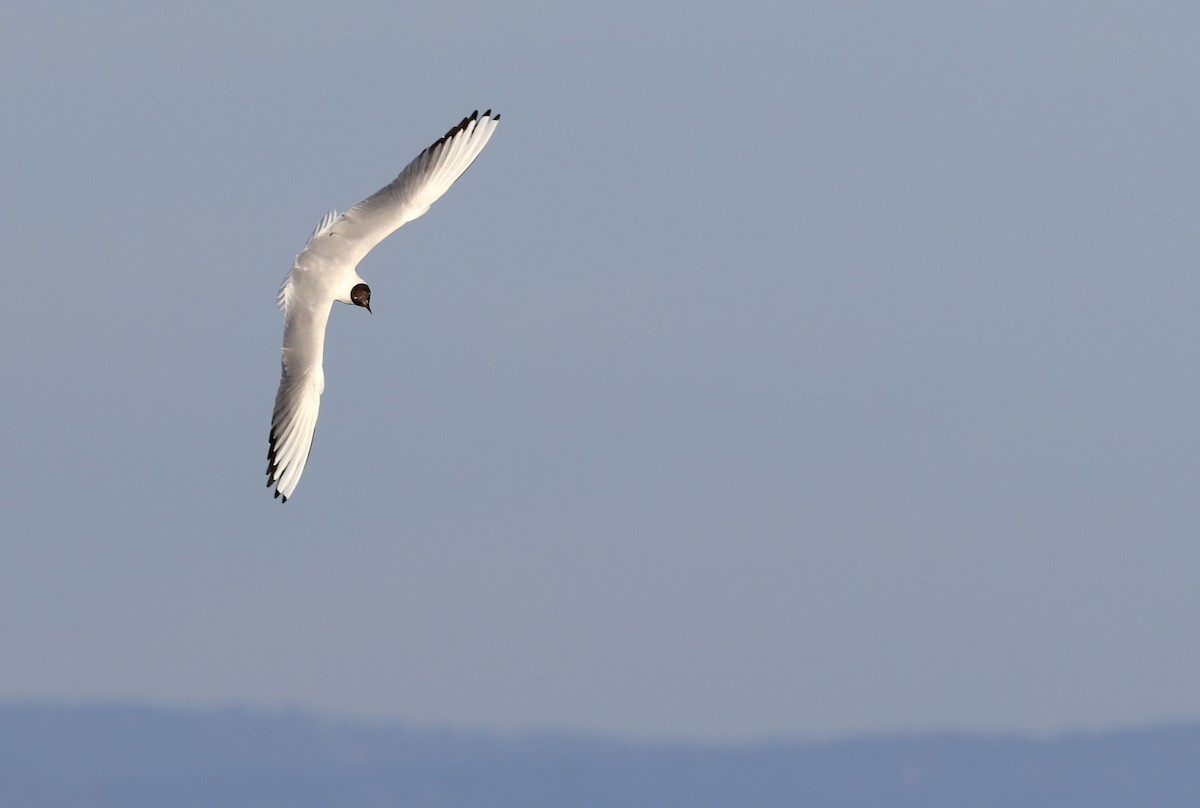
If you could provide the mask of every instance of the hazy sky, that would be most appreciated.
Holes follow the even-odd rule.
[[[1200,8],[1193,3],[617,3],[296,4],[8,3],[0,8],[0,239],[7,304],[0,326],[0,699],[101,699],[268,706],[477,728],[561,727],[657,737],[715,739],[931,728],[1052,730],[1200,716],[1200,387],[1196,352],[1200,339]],[[478,162],[444,199],[363,261],[375,314],[338,305],[330,322],[320,428],[303,482],[285,506],[265,486],[267,431],[279,373],[277,287],[324,210],[349,206],[387,182],[418,152],[475,107],[499,109],[503,122]]]

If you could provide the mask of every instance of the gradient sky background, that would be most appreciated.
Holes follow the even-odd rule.
[[[1200,397],[1196,347],[1200,342],[1200,7],[1193,3],[617,3],[551,3],[8,3],[0,8],[0,238],[7,305],[0,321],[0,698],[296,706],[331,714],[500,730],[550,726],[662,738],[719,739],[941,728],[1047,731],[1200,717]],[[339,305],[330,322],[322,414],[311,462],[293,500],[282,507],[264,486],[266,439],[279,370],[277,287],[323,211],[359,202],[474,107],[504,115],[484,155],[447,196],[363,261],[376,315]]]

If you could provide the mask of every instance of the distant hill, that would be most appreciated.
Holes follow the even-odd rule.
[[[827,808],[995,808],[1143,807],[1200,806],[1200,723],[1147,729],[1064,735],[1050,739],[934,734],[817,742],[780,741],[724,746],[631,743],[570,734],[492,735],[444,732],[321,720],[305,715],[226,710],[214,712],[115,706],[0,705],[0,806],[72,808],[108,806],[123,808],[379,806],[573,808],[654,806],[768,808],[775,806]]]

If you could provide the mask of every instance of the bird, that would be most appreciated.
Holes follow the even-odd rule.
[[[491,138],[501,117],[489,110],[480,115],[477,109],[413,159],[391,183],[344,212],[330,211],[320,221],[280,287],[277,302],[284,313],[281,377],[273,412],[269,436],[267,488],[274,486],[274,497],[285,503],[293,494],[310,456],[324,383],[323,354],[326,326],[335,301],[371,310],[371,289],[356,271],[360,261],[384,239],[405,224],[423,215],[468,169]]]

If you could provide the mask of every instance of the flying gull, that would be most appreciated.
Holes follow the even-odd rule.
[[[286,502],[297,486],[310,454],[324,383],[322,358],[327,323],[334,301],[363,307],[370,313],[370,288],[357,273],[356,266],[378,243],[405,224],[423,215],[474,162],[492,135],[501,116],[490,111],[470,114],[414,159],[391,183],[340,215],[332,210],[321,220],[281,286],[277,302],[285,312],[281,379],[274,407],[269,439],[267,487],[275,487],[274,496]]]

